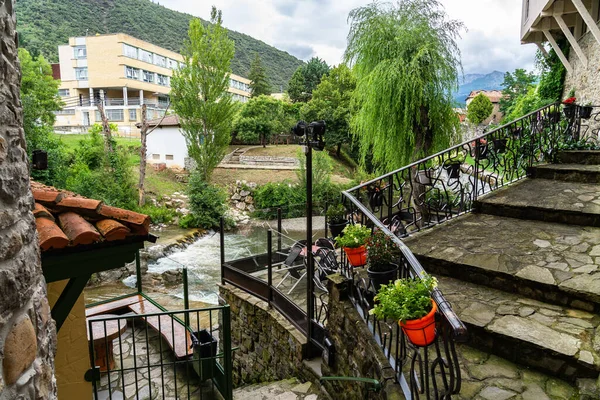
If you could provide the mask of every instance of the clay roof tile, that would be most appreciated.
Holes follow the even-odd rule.
[[[36,202],[35,205],[33,212],[35,218],[46,218],[52,220],[50,221],[55,221],[54,217],[45,207],[40,204]]]
[[[90,199],[83,197],[73,196],[69,196],[61,199],[57,204],[57,206],[68,208],[77,209],[71,211],[95,211],[101,203],[101,201]]]
[[[82,244],[90,244],[100,240],[101,237],[97,230],[87,221],[79,215],[73,212],[67,212],[59,215],[58,218],[61,227],[66,235],[74,246]]]
[[[114,219],[118,221],[123,222],[134,225],[134,232],[140,234],[146,234],[149,232],[150,218],[149,216],[131,211],[109,206],[102,204],[97,211],[97,213],[104,217]]]
[[[69,240],[62,230],[58,227],[54,221],[46,218],[36,218],[36,226],[41,250],[44,251],[51,249],[60,249],[68,246]]]
[[[131,230],[119,222],[109,219],[105,219],[97,222],[96,227],[98,230],[107,241],[123,240]]]

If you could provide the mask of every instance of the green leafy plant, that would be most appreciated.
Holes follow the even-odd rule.
[[[146,204],[142,207],[140,207],[137,211],[150,217],[153,224],[167,224],[172,222],[177,215],[177,213],[175,210],[164,207],[155,206]]]
[[[329,222],[332,223],[336,224],[341,223],[345,221],[346,211],[346,207],[342,204],[337,204],[328,208],[326,215],[327,217]]]
[[[335,238],[336,244],[341,247],[350,248],[357,248],[363,246],[371,235],[371,230],[367,227],[363,225],[359,224],[351,224],[346,226],[343,231],[344,235]]]
[[[432,310],[431,296],[431,292],[437,285],[437,279],[425,273],[422,277],[400,279],[387,285],[382,285],[375,298],[375,307],[368,312],[378,319],[383,320],[389,319],[404,322],[421,318],[428,314]]]
[[[203,180],[204,176],[198,172],[194,172],[190,177],[188,191],[189,201],[189,205],[191,213],[181,219],[179,223],[181,227],[187,228],[196,227],[207,229],[217,228],[220,224],[220,220],[227,210],[227,195],[224,190],[214,185],[212,185]]]
[[[367,260],[367,265],[369,266],[369,270],[373,272],[384,272],[394,268],[389,267],[392,262],[396,260],[398,254],[396,245],[391,238],[381,230],[377,230],[366,240]]]

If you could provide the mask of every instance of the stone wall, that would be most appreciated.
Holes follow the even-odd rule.
[[[32,210],[34,204],[29,184],[29,171],[22,124],[22,112],[19,89],[20,85],[20,74],[17,53],[15,27],[14,0],[0,0],[0,399],[56,399],[56,386],[54,376],[54,356],[56,345],[55,327],[50,315],[44,279],[41,270],[39,249]]]
[[[269,306],[268,303],[230,285],[220,285],[220,295],[231,308],[232,347],[238,347],[234,356],[234,385],[238,386],[294,378],[319,384],[318,377],[303,359],[306,343],[306,337],[277,311]],[[369,399],[392,400],[404,399],[399,385],[395,383],[394,372],[362,320],[346,296],[346,282],[341,276],[333,275],[329,284],[331,296],[328,327],[337,351],[333,367],[321,364],[322,376],[342,376],[375,378],[384,383],[384,389],[377,394],[371,393]],[[321,386],[322,397],[340,400],[357,400],[365,398],[366,384],[346,382],[329,382]]]
[[[221,296],[231,308],[231,323],[232,347],[239,347],[235,352],[233,366],[233,374],[234,386],[281,380],[295,377],[299,378],[306,377],[307,373],[302,362],[302,357],[306,341],[305,336],[288,322],[280,313],[269,307],[267,303],[245,292],[230,285],[221,285],[219,291]]]
[[[395,381],[394,371],[362,319],[347,297],[348,283],[342,275],[330,275],[328,285],[330,294],[329,301],[329,310],[328,331],[336,350],[333,366],[330,367],[323,362],[322,369],[323,376],[341,376],[375,378],[384,384],[383,389],[378,393],[372,393],[368,399],[397,400],[404,399],[401,388]],[[336,393],[335,400],[351,400],[367,398],[365,393],[368,386],[362,383],[338,382],[333,381],[325,384],[324,389],[329,393]]]
[[[300,162],[297,158],[293,157],[285,157],[263,156],[247,156],[243,155],[239,157],[240,163],[246,165],[255,165],[278,166],[285,166],[298,167],[300,166]]]

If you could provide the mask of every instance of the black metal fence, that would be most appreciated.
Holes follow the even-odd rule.
[[[400,251],[398,278],[423,276],[425,272],[411,251],[400,239],[413,233],[436,225],[471,211],[478,197],[526,177],[530,167],[538,163],[552,161],[559,150],[582,146],[598,145],[598,133],[600,129],[600,113],[587,112],[583,107],[552,104],[482,135],[353,188],[344,192],[344,200],[351,223],[360,223],[382,231],[392,238]],[[436,315],[436,340],[428,346],[415,346],[409,343],[396,321],[378,321],[368,313],[374,306],[375,289],[363,268],[353,268],[344,258],[343,273],[351,282],[351,299],[394,369],[407,398],[447,399],[461,391],[461,373],[454,343],[467,340],[467,331],[440,290],[435,289],[432,296],[438,308]]]
[[[185,399],[232,399],[232,356],[229,306],[218,306],[209,308],[170,312],[129,313],[122,315],[101,315],[87,320],[90,360],[93,367],[85,377],[93,383],[94,399],[153,398],[168,399],[172,398]],[[140,306],[152,310],[158,309],[145,300]],[[183,321],[190,322],[187,326]]]
[[[477,198],[483,195],[527,176],[528,167],[541,162],[552,160],[558,150],[585,141],[589,143],[597,141],[598,131],[580,118],[580,107],[576,107],[574,113],[565,115],[559,104],[552,104],[482,135],[360,185],[345,192],[346,197],[355,199],[367,213],[383,223],[392,233],[400,237],[408,236],[413,232],[436,225],[472,210]],[[600,115],[594,113],[594,120],[600,121]]]

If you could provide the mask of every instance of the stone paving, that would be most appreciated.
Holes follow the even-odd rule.
[[[470,214],[405,240],[415,255],[427,258],[426,264],[442,261],[449,264],[468,266],[494,273],[510,275],[522,280],[551,286],[563,291],[575,292],[583,298],[600,303],[600,228],[578,226],[514,219],[482,214]]]
[[[149,328],[146,333],[145,325],[141,323],[136,323],[134,331],[130,324],[127,331],[121,335],[121,340],[117,339],[113,341],[115,368],[108,373],[103,373],[97,389],[97,400],[143,400],[166,399],[170,400],[181,399],[222,399],[210,379],[202,383],[194,371],[191,362],[180,362],[176,364],[171,350],[166,342],[159,337],[157,332]],[[146,337],[148,341],[148,347],[146,343]]]
[[[590,184],[566,182],[542,179],[527,179],[501,189],[479,200],[482,203],[500,206],[521,207],[527,209],[542,209],[560,212],[568,211],[595,214],[600,214],[600,186],[596,184]]]
[[[239,388],[234,390],[234,400],[318,400],[317,389],[310,382],[302,383],[296,379],[290,379],[283,381],[255,385]]]
[[[600,324],[600,316],[580,310],[566,308],[540,302],[515,294],[497,290],[442,276],[438,278],[440,288],[461,320],[471,329],[483,328],[493,340],[506,342],[495,346],[496,351],[502,352],[504,347],[506,357],[515,361],[524,362],[557,375],[572,378],[588,376],[596,377],[600,368],[600,335],[595,334]]]

